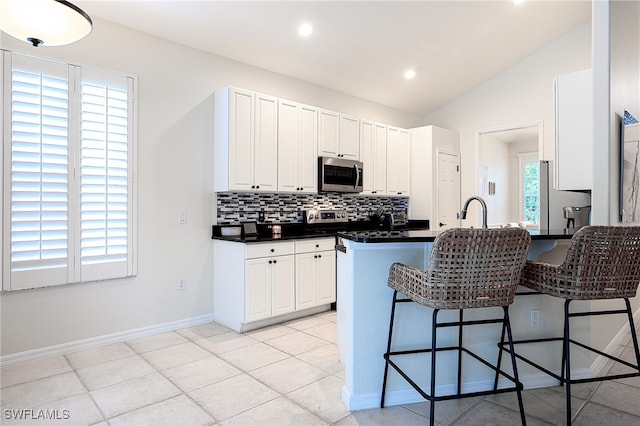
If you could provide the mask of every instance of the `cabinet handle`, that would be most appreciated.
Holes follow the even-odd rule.
[[[316,244],[315,247],[318,248],[319,246],[319,244]]]
[[[251,188],[254,189],[255,189],[255,185],[252,185]]]
[[[314,259],[318,257],[317,255],[314,255]]]
[[[261,187],[258,185],[257,184],[256,189],[259,189]]]
[[[270,260],[269,259],[268,264],[272,264],[272,261]]]
[[[318,255],[318,258],[321,258],[321,255]]]
[[[275,260],[273,260],[273,263],[275,264],[278,262]]]
[[[276,251],[274,250],[276,249],[272,248],[270,250],[272,253]]]

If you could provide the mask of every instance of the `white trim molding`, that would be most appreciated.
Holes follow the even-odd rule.
[[[53,356],[61,355],[105,345],[134,339],[194,326],[212,322],[214,321],[214,314],[206,314],[200,316],[144,327],[119,332],[50,346],[16,353],[5,355],[0,358],[0,365],[5,366],[27,361],[35,360]]]

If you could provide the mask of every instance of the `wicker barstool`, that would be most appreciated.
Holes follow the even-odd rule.
[[[434,240],[427,271],[396,263],[391,266],[387,283],[394,291],[391,311],[387,349],[384,355],[385,366],[380,407],[384,407],[387,378],[390,366],[398,372],[421,396],[430,401],[430,424],[434,425],[434,403],[437,401],[516,391],[522,424],[526,424],[521,393],[523,387],[518,378],[515,357],[512,356],[513,377],[504,372],[463,346],[463,326],[501,323],[506,328],[508,337],[511,342],[511,330],[508,311],[508,307],[513,301],[525,262],[531,238],[525,230],[516,228],[502,229],[463,229],[458,228],[445,231]],[[392,351],[392,337],[396,304],[405,302],[414,302],[433,309],[431,329],[431,347],[400,351]],[[498,389],[496,383],[491,390],[461,393],[462,354],[467,354],[511,381],[514,386]],[[456,394],[436,395],[436,354],[441,351],[456,351],[458,364]],[[430,389],[425,391],[400,368],[392,358],[418,353],[431,353]],[[477,320],[463,320],[463,310],[468,309],[502,307],[504,312],[501,318]],[[437,329],[446,327],[458,327],[458,346],[437,347],[436,340]],[[438,323],[437,317],[440,310],[459,310],[458,321]]]
[[[640,376],[640,353],[629,298],[634,297],[640,282],[640,227],[584,226],[573,235],[564,263],[557,265],[528,261],[523,272],[522,285],[541,293],[565,299],[564,308],[564,329],[562,337],[558,337],[513,341],[514,345],[532,343],[562,341],[562,363],[560,376],[536,363],[516,353],[516,357],[557,379],[566,389],[566,424],[571,425],[571,384],[608,380]],[[635,351],[636,365],[630,363],[574,340],[570,338],[570,318],[578,317],[617,314],[626,314]],[[631,368],[634,372],[581,379],[572,379],[570,367],[570,350],[571,344],[575,345]],[[593,311],[569,312],[569,305],[574,300],[595,301],[605,299],[623,299],[626,305],[626,309]],[[505,345],[501,342],[501,347],[506,350]]]

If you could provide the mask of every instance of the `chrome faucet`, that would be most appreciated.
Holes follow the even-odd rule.
[[[464,220],[466,218],[468,206],[473,199],[479,201],[482,207],[483,224],[482,227],[486,229],[488,228],[487,221],[487,207],[485,201],[481,197],[477,196],[473,196],[468,198],[464,204],[462,211],[460,213],[460,219]]]

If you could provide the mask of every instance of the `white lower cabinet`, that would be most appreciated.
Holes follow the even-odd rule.
[[[336,296],[335,276],[336,272],[335,242],[333,238],[314,240],[298,240],[295,245],[296,271],[296,309],[301,310],[335,302]]]
[[[336,301],[336,262],[334,246],[334,238],[320,238],[258,243],[246,243],[221,240],[214,240],[214,317],[215,321],[239,332],[282,321],[305,314],[305,310],[322,307]]]
[[[245,322],[251,322],[289,313],[295,311],[295,280],[294,256],[276,256],[267,258],[249,259],[245,261],[245,292],[246,296],[245,311]]]

